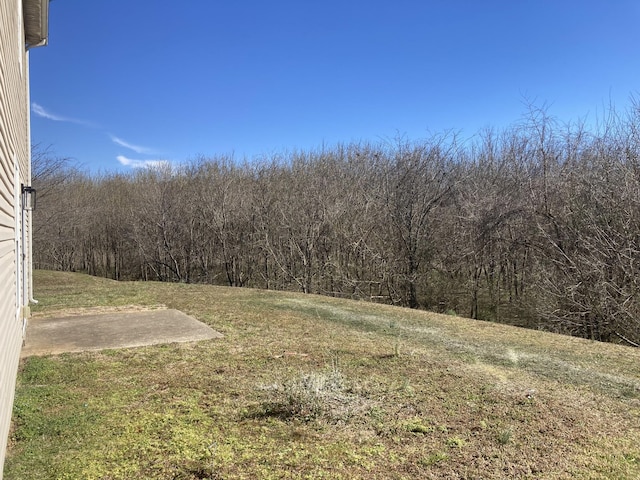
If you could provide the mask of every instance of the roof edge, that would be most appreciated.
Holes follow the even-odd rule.
[[[48,28],[49,6],[49,0],[22,0],[25,37],[25,43],[28,49],[47,45],[48,41]]]

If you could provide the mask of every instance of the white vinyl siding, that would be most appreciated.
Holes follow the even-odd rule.
[[[0,5],[0,477],[1,479],[10,424],[18,364],[23,335],[24,307],[31,292],[21,293],[20,284],[30,285],[28,280],[30,273],[22,268],[23,262],[18,247],[23,237],[20,231],[22,217],[19,196],[22,183],[28,184],[30,143],[28,126],[29,118],[28,91],[28,58],[25,50],[21,0],[1,0]],[[25,245],[25,252],[29,252],[29,247]]]

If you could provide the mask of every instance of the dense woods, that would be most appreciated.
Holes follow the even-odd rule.
[[[209,283],[241,287],[294,290],[429,309],[638,346],[640,337],[640,109],[636,104],[621,116],[613,111],[593,129],[558,123],[542,109],[531,108],[523,121],[504,131],[487,130],[463,141],[450,133],[416,141],[401,138],[377,144],[353,144],[276,155],[244,163],[227,157],[201,158],[179,166],[139,170],[126,174],[87,175],[40,149],[34,150],[33,183],[39,195],[34,221],[34,267],[78,271],[110,278]]]

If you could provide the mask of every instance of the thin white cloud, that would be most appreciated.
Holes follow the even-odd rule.
[[[32,106],[32,112],[41,117],[44,118],[56,121],[67,121],[66,117],[62,117],[54,114],[47,111],[41,106],[33,101]]]
[[[110,134],[109,136],[114,143],[123,147],[131,150],[139,154],[152,154],[157,153],[155,150],[147,147],[132,144],[120,138]]]
[[[63,116],[50,112],[40,105],[32,101],[31,107],[31,111],[36,115],[42,118],[48,119],[53,121],[74,123],[77,124],[90,127],[96,127],[93,123],[86,121],[68,117]]]
[[[36,102],[32,102],[31,107],[33,114],[39,117],[58,122],[68,122],[94,128],[101,128],[90,122],[56,114],[46,109]],[[135,169],[146,168],[164,168],[172,165],[168,160],[153,159],[132,159],[119,154],[116,158],[121,165]],[[151,148],[130,143],[117,136],[105,132],[110,138],[113,143],[130,150],[140,155],[156,155],[158,151]]]
[[[135,169],[144,168],[152,168],[157,169],[166,167],[170,166],[170,162],[166,160],[149,160],[131,159],[122,155],[118,155],[117,158],[118,162],[124,166],[130,167]]]

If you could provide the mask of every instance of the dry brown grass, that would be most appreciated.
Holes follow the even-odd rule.
[[[185,479],[210,478],[486,478],[501,479],[524,478],[640,479],[640,350],[424,312],[308,295],[204,286],[114,282],[78,275],[38,271],[36,279],[37,310],[48,314],[60,309],[165,305],[188,313],[226,335],[223,340],[27,359],[23,364],[17,391],[14,438],[4,478]]]

